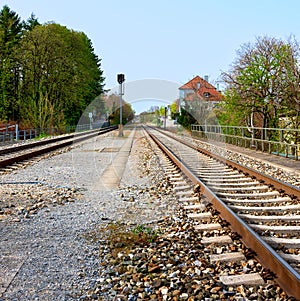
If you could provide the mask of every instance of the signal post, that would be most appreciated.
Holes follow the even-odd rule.
[[[119,87],[120,105],[120,115],[119,132],[119,137],[122,137],[123,135],[123,131],[122,114],[122,95],[124,95],[124,88],[123,84],[125,80],[125,75],[123,74],[117,74],[117,80],[120,86]]]

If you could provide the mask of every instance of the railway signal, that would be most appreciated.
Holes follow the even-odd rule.
[[[119,90],[120,100],[120,117],[119,132],[119,136],[123,136],[123,132],[122,115],[122,95],[124,95],[124,91],[123,84],[125,80],[125,75],[123,74],[117,74],[117,80],[120,86]]]
[[[117,80],[119,84],[122,84],[125,80],[125,75],[123,74],[118,74],[117,76]]]

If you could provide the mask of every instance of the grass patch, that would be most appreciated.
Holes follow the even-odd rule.
[[[140,235],[147,239],[147,240],[149,243],[154,242],[158,235],[158,232],[155,230],[149,227],[145,227],[144,225],[139,225],[132,229],[133,234]]]
[[[44,133],[40,133],[39,135],[34,138],[34,140],[39,140],[45,138],[51,137],[51,135]]]
[[[152,241],[153,243],[157,237],[157,231],[153,230],[152,228],[141,225],[135,226],[137,227],[131,228],[126,225],[122,225],[117,223],[108,225],[109,233],[106,239],[111,250],[111,254],[115,257],[120,252],[127,254],[135,247],[138,246],[140,247],[149,245]]]
[[[129,254],[132,249],[136,247],[141,247],[146,246],[155,241],[158,235],[158,231],[151,228],[143,225],[138,225],[134,227],[116,222],[118,223],[110,223],[95,230],[91,232],[87,235],[85,235],[86,239],[94,242],[99,241],[106,244],[109,247],[111,255],[115,258],[118,258],[118,253]]]

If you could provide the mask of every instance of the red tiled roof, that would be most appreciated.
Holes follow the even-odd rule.
[[[208,101],[221,101],[223,97],[221,93],[217,91],[215,87],[199,76],[197,76],[179,88],[179,90],[193,90],[200,99]],[[209,97],[206,96],[206,93],[208,93]],[[198,88],[199,83],[200,84],[200,88]],[[192,97],[188,97],[189,100]]]

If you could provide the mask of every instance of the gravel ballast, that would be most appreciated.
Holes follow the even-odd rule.
[[[132,146],[129,160],[126,166],[119,189],[100,189],[101,175],[111,163],[128,137],[127,130],[124,138],[117,137],[117,133],[110,133],[73,147],[71,151],[47,158],[24,169],[20,169],[2,176],[0,188],[2,199],[0,211],[0,234],[3,242],[0,247],[1,271],[5,276],[0,284],[0,300],[85,300],[137,300],[281,300],[291,300],[270,280],[265,287],[251,288],[239,287],[237,291],[232,288],[224,287],[219,283],[219,273],[227,268],[221,264],[213,266],[208,263],[209,255],[213,253],[210,247],[200,246],[198,233],[192,232],[183,211],[179,210],[172,186],[161,167],[164,163],[161,157],[153,152],[154,147],[143,135],[142,130],[137,130]],[[109,232],[113,230],[123,231],[116,233],[123,236],[130,229],[154,229],[149,235],[160,236],[156,243],[149,241],[143,245],[131,246],[127,252],[112,253],[116,250],[109,245],[109,239],[113,238]],[[253,268],[261,273],[262,267],[252,259],[245,263],[245,271]],[[234,263],[229,269],[236,269]],[[146,259],[147,265],[143,264]]]
[[[120,138],[114,133],[99,137],[79,146],[74,146],[73,150],[38,162],[24,169],[20,169],[2,176],[0,188],[2,198],[0,211],[1,259],[0,270],[4,275],[0,288],[0,300],[78,300],[82,293],[93,287],[93,283],[97,278],[99,261],[99,245],[86,239],[86,235],[100,225],[115,221],[119,221],[138,224],[142,222],[152,222],[161,218],[165,213],[166,208],[162,199],[156,197],[156,185],[155,181],[159,179],[158,173],[152,171],[152,177],[150,171],[153,155],[147,154],[146,143],[143,139],[135,139],[132,147],[131,158],[123,177],[121,186],[119,190],[97,190],[102,171],[111,163],[116,152],[100,152],[104,149],[110,149],[114,150],[120,148],[127,138]]]

